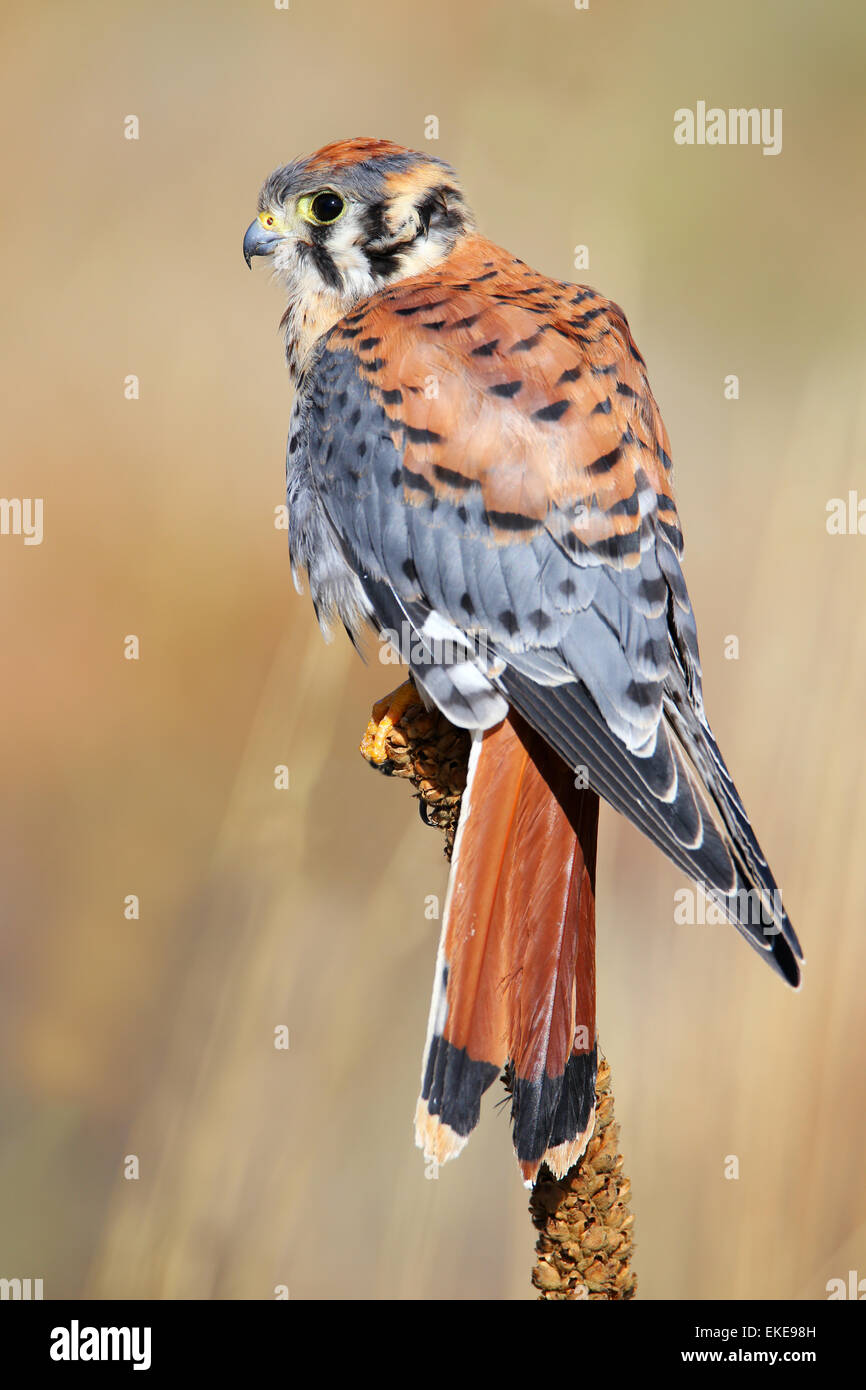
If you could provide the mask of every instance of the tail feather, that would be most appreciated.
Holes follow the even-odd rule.
[[[428,1158],[441,1162],[459,1152],[479,1117],[481,1096],[502,1069],[511,1092],[514,1145],[524,1179],[531,1184],[542,1161],[562,1175],[583,1152],[593,1126],[596,1058],[594,934],[594,873],[598,803],[595,794],[575,788],[570,770],[524,722],[514,715],[501,725],[475,737],[452,862],[416,1120],[416,1139]]]

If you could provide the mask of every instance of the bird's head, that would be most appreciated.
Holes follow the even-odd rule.
[[[390,283],[431,268],[450,253],[458,239],[473,229],[473,220],[454,171],[441,160],[379,139],[356,139],[334,143],[271,173],[259,194],[259,212],[244,236],[243,252],[249,266],[253,256],[273,256],[273,267],[288,289],[289,305],[285,318],[289,360],[302,360],[313,339],[364,298]]]

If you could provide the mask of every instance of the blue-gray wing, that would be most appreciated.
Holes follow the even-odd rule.
[[[353,632],[364,618],[394,638],[421,689],[458,726],[490,728],[513,706],[573,769],[724,905],[727,915],[792,984],[799,978],[799,947],[767,865],[703,713],[696,628],[680,564],[681,540],[671,488],[667,441],[638,353],[616,306],[607,306],[606,333],[595,316],[592,347],[538,323],[514,303],[487,307],[481,292],[458,286],[441,306],[430,300],[430,289],[378,296],[331,331],[305,372],[288,452],[290,543],[294,566],[308,570],[314,602],[324,620],[339,616]]]

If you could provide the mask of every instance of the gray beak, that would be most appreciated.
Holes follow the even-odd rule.
[[[251,268],[252,256],[263,256],[272,254],[277,244],[283,237],[283,233],[275,230],[268,230],[257,217],[250,225],[245,234],[243,244],[243,252],[246,263]]]

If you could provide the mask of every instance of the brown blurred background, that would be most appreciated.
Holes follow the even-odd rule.
[[[411,1131],[438,930],[423,902],[446,887],[441,840],[421,825],[406,787],[372,775],[355,750],[371,701],[396,684],[393,667],[362,666],[345,641],[323,645],[308,603],[290,589],[284,532],[273,529],[291,397],[276,329],[282,302],[264,270],[248,274],[240,250],[261,181],[274,166],[340,136],[374,135],[424,147],[427,115],[441,123],[435,152],[457,165],[484,232],[548,274],[590,282],[625,306],[672,437],[690,587],[701,634],[708,710],[809,957],[803,992],[790,993],[729,928],[674,925],[673,896],[684,880],[619,817],[602,811],[598,899],[601,1042],[611,1062],[636,1219],[641,1296],[821,1299],[827,1279],[866,1272],[864,1048],[866,537],[827,535],[826,502],[865,487],[862,81],[866,11],[852,3],[601,3],[579,13],[568,0],[396,0],[229,3],[83,3],[4,6],[0,93],[6,134],[3,218],[2,495],[44,498],[44,543],[1,536],[3,656],[0,1039],[0,1276],[44,1278],[45,1296],[270,1298],[280,1283],[296,1298],[528,1298],[533,1234],[497,1094],[462,1158],[428,1182]],[[783,152],[675,145],[673,111],[696,104],[783,108]],[[575,244],[589,245],[589,271],[572,269]],[[140,637],[141,660],[123,660],[126,634]],[[290,790],[273,790],[273,767],[289,766]],[[123,399],[127,374],[140,376],[140,400]],[[740,376],[740,400],[723,398],[727,374]],[[140,920],[125,919],[124,898],[140,895]],[[140,117],[140,140],[123,139],[128,114]],[[127,1154],[139,1156],[140,1179],[123,1178]],[[740,1179],[724,1179],[726,1155],[739,1156]],[[291,1034],[287,1053],[272,1046],[278,1024]],[[727,636],[739,637],[739,660],[724,657]]]

